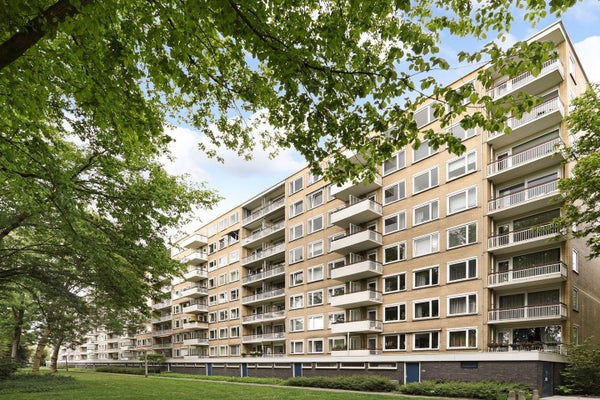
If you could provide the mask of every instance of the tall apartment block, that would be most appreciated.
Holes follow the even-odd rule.
[[[557,57],[546,62],[539,76],[526,73],[511,79],[498,75],[490,97],[516,96],[521,92],[542,96],[544,101],[519,118],[509,118],[510,134],[461,129],[458,121],[448,129],[468,148],[460,157],[428,146],[426,140],[417,150],[403,148],[381,167],[381,174],[372,182],[335,186],[303,169],[180,240],[173,256],[189,267],[183,277],[171,283],[171,299],[153,304],[156,315],[152,322],[153,351],[166,353],[174,370],[197,371],[202,374],[304,376],[362,372],[383,374],[403,382],[431,379],[496,379],[529,383],[548,395],[557,384],[565,345],[599,333],[595,319],[600,314],[600,263],[587,260],[585,243],[558,229],[553,220],[561,214],[561,200],[556,183],[569,174],[570,167],[561,155],[560,148],[573,142],[575,132],[569,132],[564,121],[572,99],[586,89],[587,79],[561,23],[556,23],[530,39],[554,42]],[[419,128],[439,128],[429,103],[415,113]],[[483,91],[474,71],[453,83],[454,88],[468,83]]]

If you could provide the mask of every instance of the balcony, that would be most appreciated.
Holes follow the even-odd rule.
[[[565,159],[559,150],[565,146],[564,141],[560,138],[555,138],[502,159],[490,163],[487,168],[488,178],[493,178],[493,181],[497,183],[506,181],[523,176],[523,170],[520,168],[527,166],[536,170],[541,170],[560,163]]]
[[[270,312],[245,316],[242,319],[242,324],[250,324],[268,322],[285,319],[286,314],[284,309],[280,311]]]
[[[546,284],[559,282],[567,280],[567,266],[561,261],[551,263],[537,265],[521,269],[493,273],[488,276],[488,287],[501,287],[510,286],[511,288],[523,286],[532,286],[536,284]]]
[[[284,230],[285,226],[285,222],[280,222],[267,227],[257,232],[256,232],[249,236],[242,239],[242,245],[247,246],[259,240],[268,241]]]
[[[488,214],[493,216],[497,219],[500,218],[506,218],[520,214],[529,213],[540,209],[550,204],[552,200],[559,198],[560,194],[558,188],[558,179],[515,192],[508,195],[492,199],[488,201]]]
[[[496,148],[504,147],[521,139],[531,132],[538,132],[559,124],[565,116],[564,106],[560,98],[557,96],[546,101],[536,106],[529,113],[523,113],[522,117],[518,119],[513,116],[508,118],[506,125],[511,129],[511,133],[507,135],[502,132],[488,132],[487,141]]]
[[[373,290],[363,290],[365,291],[360,291],[348,293],[341,295],[333,296],[331,299],[331,306],[336,307],[342,307],[353,308],[360,307],[377,305],[382,304],[383,300],[381,293]]]
[[[539,74],[535,76],[530,72],[526,72],[514,78],[506,80],[506,78],[499,79],[501,82],[488,91],[489,96],[496,100],[506,95],[520,91],[524,91],[530,94],[540,93],[544,90],[552,87],[561,82],[564,78],[564,71],[562,63],[559,58],[555,58],[544,63]]]
[[[369,260],[368,260],[346,265],[332,269],[330,278],[342,281],[351,281],[364,279],[382,275],[383,271],[383,267],[381,263]]]
[[[208,272],[206,269],[196,268],[191,270],[190,270],[184,274],[184,277],[186,281],[190,281],[195,282],[200,281],[206,279],[208,279]]]
[[[382,178],[378,174],[373,182],[362,181],[358,183],[348,182],[340,186],[334,184],[331,188],[331,195],[348,203],[350,196],[359,197],[365,194],[370,193],[382,187]]]
[[[198,338],[184,339],[183,342],[184,345],[195,346],[208,346],[209,342],[209,340],[206,336],[205,338]]]
[[[186,238],[182,240],[181,239],[180,245],[184,248],[195,249],[199,248],[208,244],[207,236],[198,234],[192,234]]]
[[[204,329],[208,329],[208,322],[200,321],[187,321],[189,322],[184,322],[182,328],[185,330],[193,330]]]
[[[285,203],[285,197],[280,199],[272,202],[263,207],[242,219],[242,225],[247,228],[248,226],[273,212],[283,208]]]
[[[361,357],[373,355],[380,355],[382,351],[375,349],[352,349],[348,350],[331,350],[331,357]]]
[[[255,273],[251,275],[248,275],[242,278],[242,285],[250,285],[254,283],[260,283],[271,278],[279,277],[285,275],[285,265],[273,268],[272,268],[260,273]]]
[[[562,303],[557,304],[524,306],[520,307],[496,309],[488,311],[488,323],[519,322],[529,322],[535,320],[546,320],[567,319],[567,309],[566,305]]]
[[[181,297],[190,297],[195,298],[205,296],[209,295],[208,294],[208,289],[205,287],[197,285],[192,285],[194,286],[189,286],[181,290],[180,295],[181,293]]]
[[[164,300],[153,304],[152,307],[154,310],[158,310],[168,308],[171,306],[172,299],[166,299]]]
[[[497,254],[507,253],[514,251],[521,251],[529,248],[548,243],[551,240],[565,240],[564,236],[560,227],[550,221],[549,223],[538,225],[504,234],[493,236],[488,238],[488,251],[492,251]]]
[[[247,257],[244,257],[241,261],[241,265],[250,265],[253,263],[261,261],[267,261],[279,255],[285,251],[285,244],[280,244],[266,249],[253,251],[251,255]]]
[[[242,337],[242,343],[246,344],[249,343],[274,342],[272,341],[284,341],[286,338],[286,332],[275,332],[273,333],[262,334],[256,335],[247,335]]]
[[[172,319],[172,315],[170,314],[166,315],[162,315],[158,317],[151,318],[151,323],[158,323],[162,322],[171,321]]]
[[[361,231],[343,237],[337,238],[331,242],[331,251],[343,254],[347,254],[351,252],[356,253],[377,247],[382,246],[382,235],[378,232],[369,229]]]
[[[208,305],[205,303],[198,303],[194,304],[191,304],[188,306],[182,308],[182,312],[186,314],[195,314],[208,312]]]
[[[363,320],[361,321],[353,321],[342,323],[336,323],[331,325],[331,330],[332,334],[353,333],[379,333],[383,331],[383,325],[382,321],[370,320]]]
[[[196,251],[187,255],[181,259],[181,262],[185,264],[192,265],[200,265],[208,261],[208,257],[207,253],[203,252]]]
[[[164,329],[160,330],[156,330],[152,331],[152,336],[157,337],[167,337],[172,335],[172,329]]]
[[[350,223],[357,225],[373,220],[382,216],[383,214],[383,209],[381,204],[369,199],[364,199],[364,200],[351,204],[334,212],[331,217],[331,222],[336,225],[342,227],[347,228]]]
[[[173,345],[172,343],[161,343],[157,344],[154,344],[152,345],[153,349],[170,349],[174,346]]]
[[[273,290],[270,291],[253,295],[244,297],[242,300],[242,304],[245,305],[258,303],[269,302],[275,299],[285,297],[285,288]]]

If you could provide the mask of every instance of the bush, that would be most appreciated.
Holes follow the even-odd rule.
[[[145,375],[145,368],[124,367],[104,366],[106,367],[101,367],[95,368],[96,372],[113,373],[124,374],[141,375]],[[149,368],[148,371],[150,373],[160,373],[160,369],[156,368]]]
[[[4,379],[10,376],[16,371],[18,367],[17,363],[12,360],[9,356],[4,356],[0,357],[0,379]]]
[[[8,393],[21,393],[44,392],[50,392],[54,390],[62,390],[78,388],[80,385],[73,377],[67,376],[62,376],[54,374],[42,374],[18,373],[0,381],[0,397]]]
[[[398,385],[385,377],[373,375],[354,375],[352,376],[320,377],[299,377],[288,379],[284,384],[289,386],[316,387],[332,389],[349,390],[375,392],[390,392],[398,389]]]
[[[577,394],[600,395],[600,344],[594,344],[588,339],[580,345],[572,345],[568,347],[567,357],[568,361],[567,365],[562,374],[565,385],[559,388],[563,394]]]
[[[469,382],[459,381],[449,381],[440,380],[436,381],[427,381],[411,383],[400,386],[399,391],[406,394],[425,396],[457,397],[466,398],[475,398],[485,400],[503,400],[507,399],[509,391],[514,390],[515,392],[524,391],[529,399],[531,398],[531,388],[525,384],[504,383],[492,381]]]

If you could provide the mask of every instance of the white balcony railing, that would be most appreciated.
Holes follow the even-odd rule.
[[[338,267],[332,269],[330,278],[339,280],[342,279],[362,279],[363,277],[367,277],[381,275],[383,272],[383,267],[381,263],[371,260],[362,261]]]
[[[258,261],[271,256],[285,251],[285,244],[280,244],[266,249],[260,250],[254,252],[249,256],[243,258],[241,262],[242,265],[248,264],[253,262]]]
[[[561,303],[555,303],[557,304],[539,305],[496,309],[488,311],[488,318],[489,322],[507,321],[516,320],[547,319],[567,318],[567,308],[565,304]]]
[[[180,245],[185,248],[197,248],[207,244],[208,243],[207,238],[205,235],[196,234],[192,234],[180,242]]]
[[[249,215],[242,219],[242,225],[247,225],[259,219],[273,211],[284,206],[286,199],[282,198],[271,203]]]
[[[286,265],[270,269],[263,272],[250,275],[243,277],[242,284],[246,284],[262,280],[268,278],[285,274],[285,266]]]
[[[534,199],[544,197],[558,192],[558,179],[539,185],[530,187],[510,194],[508,195],[492,199],[488,203],[488,211],[490,214],[499,210],[508,208],[522,204]]]
[[[530,241],[535,239],[539,239],[553,236],[561,234],[561,227],[558,225],[551,222],[539,225],[515,231],[507,232],[509,233],[493,236],[488,239],[488,248],[492,249],[510,246],[517,243]]]
[[[360,321],[350,321],[342,323],[336,323],[331,325],[331,332],[335,334],[344,333],[358,333],[377,332],[381,332],[383,329],[383,325],[382,321],[372,320],[362,320]]]
[[[553,58],[555,59],[548,60],[543,64],[540,73],[535,76],[529,71],[507,80],[497,85],[488,91],[488,95],[494,99],[498,99],[508,93],[518,89],[539,78],[553,70],[560,70],[562,75],[563,68],[559,58]]]
[[[564,144],[561,138],[555,138],[517,153],[513,154],[506,158],[492,162],[488,166],[488,176],[492,176],[504,171],[517,167],[523,164],[531,162],[547,156],[550,154],[556,153]]]
[[[249,335],[243,336],[242,341],[244,343],[260,342],[285,340],[286,336],[286,332],[275,332],[271,333],[256,335]]]
[[[529,282],[535,279],[543,279],[547,277],[552,277],[557,275],[564,279],[567,277],[567,269],[565,264],[561,260],[553,263],[536,265],[526,268],[500,272],[493,273],[488,276],[488,285],[491,286],[508,285],[523,282]]]
[[[286,316],[285,309],[280,311],[270,312],[245,316],[241,319],[243,323],[249,323],[262,322],[282,319]]]
[[[242,304],[246,304],[259,301],[266,300],[273,298],[280,297],[285,295],[285,288],[280,288],[282,289],[278,289],[262,293],[244,297],[242,300]]]
[[[246,237],[242,240],[242,244],[245,245],[261,239],[285,228],[285,223],[283,221],[272,225],[252,234],[252,235]]]

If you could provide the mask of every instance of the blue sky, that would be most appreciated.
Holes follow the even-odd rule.
[[[226,160],[222,163],[207,157],[198,150],[197,145],[202,139],[202,135],[185,127],[176,127],[171,134],[175,139],[170,148],[175,160],[165,162],[166,169],[173,174],[188,174],[193,181],[206,182],[208,187],[217,190],[225,199],[211,210],[198,210],[194,222],[184,227],[184,232],[189,232],[225,213],[249,198],[272,186],[305,166],[305,162],[296,152],[289,150],[282,151],[275,159],[269,159],[268,153],[259,149],[254,152],[254,158],[249,162],[238,157],[234,152],[224,151],[218,153]],[[584,0],[569,10],[561,19],[574,45],[590,81],[600,82],[600,0]],[[545,18],[533,28],[516,14],[513,28],[509,34],[507,44],[527,38],[555,22],[557,18]],[[450,60],[460,50],[465,48],[464,41],[448,40],[441,43],[443,55]],[[471,71],[473,66],[454,69],[455,76],[449,75],[446,84]],[[481,42],[479,46],[483,46],[486,42]],[[181,233],[174,235],[181,237]]]

